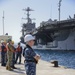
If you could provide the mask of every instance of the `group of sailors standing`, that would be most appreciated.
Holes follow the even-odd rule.
[[[15,49],[14,44],[14,42],[10,39],[8,39],[7,43],[3,41],[2,43],[1,41],[1,66],[6,66],[6,70],[12,71],[12,70],[17,68],[14,66],[16,62],[17,64],[18,57],[19,59],[19,64],[21,64],[21,55],[23,52],[23,57],[25,58],[24,62],[25,72],[26,70],[26,75],[36,75],[36,65],[38,62],[40,58],[40,55],[35,52],[32,46],[33,46],[35,42],[35,38],[30,34],[26,34],[28,35],[25,35],[24,40],[25,43],[25,47],[22,52],[22,45],[21,47],[19,42],[18,45]],[[16,59],[15,57],[16,54]]]
[[[1,43],[0,49],[1,53],[1,66],[5,66],[6,68],[6,70],[12,71],[14,69],[18,69],[15,67],[15,63],[16,65],[19,57],[19,64],[21,64],[21,57],[22,51],[22,47],[19,42],[16,48],[14,46],[14,41],[13,41],[10,39],[8,39],[7,42],[6,42],[2,40]]]

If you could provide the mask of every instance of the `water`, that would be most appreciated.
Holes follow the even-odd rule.
[[[66,66],[67,68],[71,68],[75,69],[75,51],[67,51],[63,50],[65,51],[53,50],[36,50],[37,53],[41,55],[41,59],[42,59],[49,62],[52,60],[57,60],[59,65]]]

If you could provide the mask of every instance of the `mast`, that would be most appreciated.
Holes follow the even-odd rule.
[[[60,15],[61,9],[60,11],[61,1],[63,0],[59,0],[58,10],[59,12],[59,22],[60,20]]]
[[[30,18],[30,14],[29,13],[30,11],[33,11],[32,9],[30,9],[30,7],[27,7],[27,9],[22,9],[27,12],[27,18],[25,18],[25,19],[27,19],[27,23],[30,23],[33,20]],[[24,19],[24,18],[23,19]]]

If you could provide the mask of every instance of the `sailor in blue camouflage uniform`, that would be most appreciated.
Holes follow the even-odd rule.
[[[34,42],[35,38],[30,34],[27,34],[24,38],[24,39],[26,43],[26,47],[24,53],[25,53],[24,58],[25,56],[25,65],[26,75],[36,75],[36,63],[37,65],[39,58],[40,60],[40,55],[36,54],[32,48],[33,44],[34,46]]]

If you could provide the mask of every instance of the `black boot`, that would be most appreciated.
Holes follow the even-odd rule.
[[[6,64],[1,64],[1,66],[6,66]]]
[[[18,69],[14,66],[13,66],[10,68],[16,69]]]

